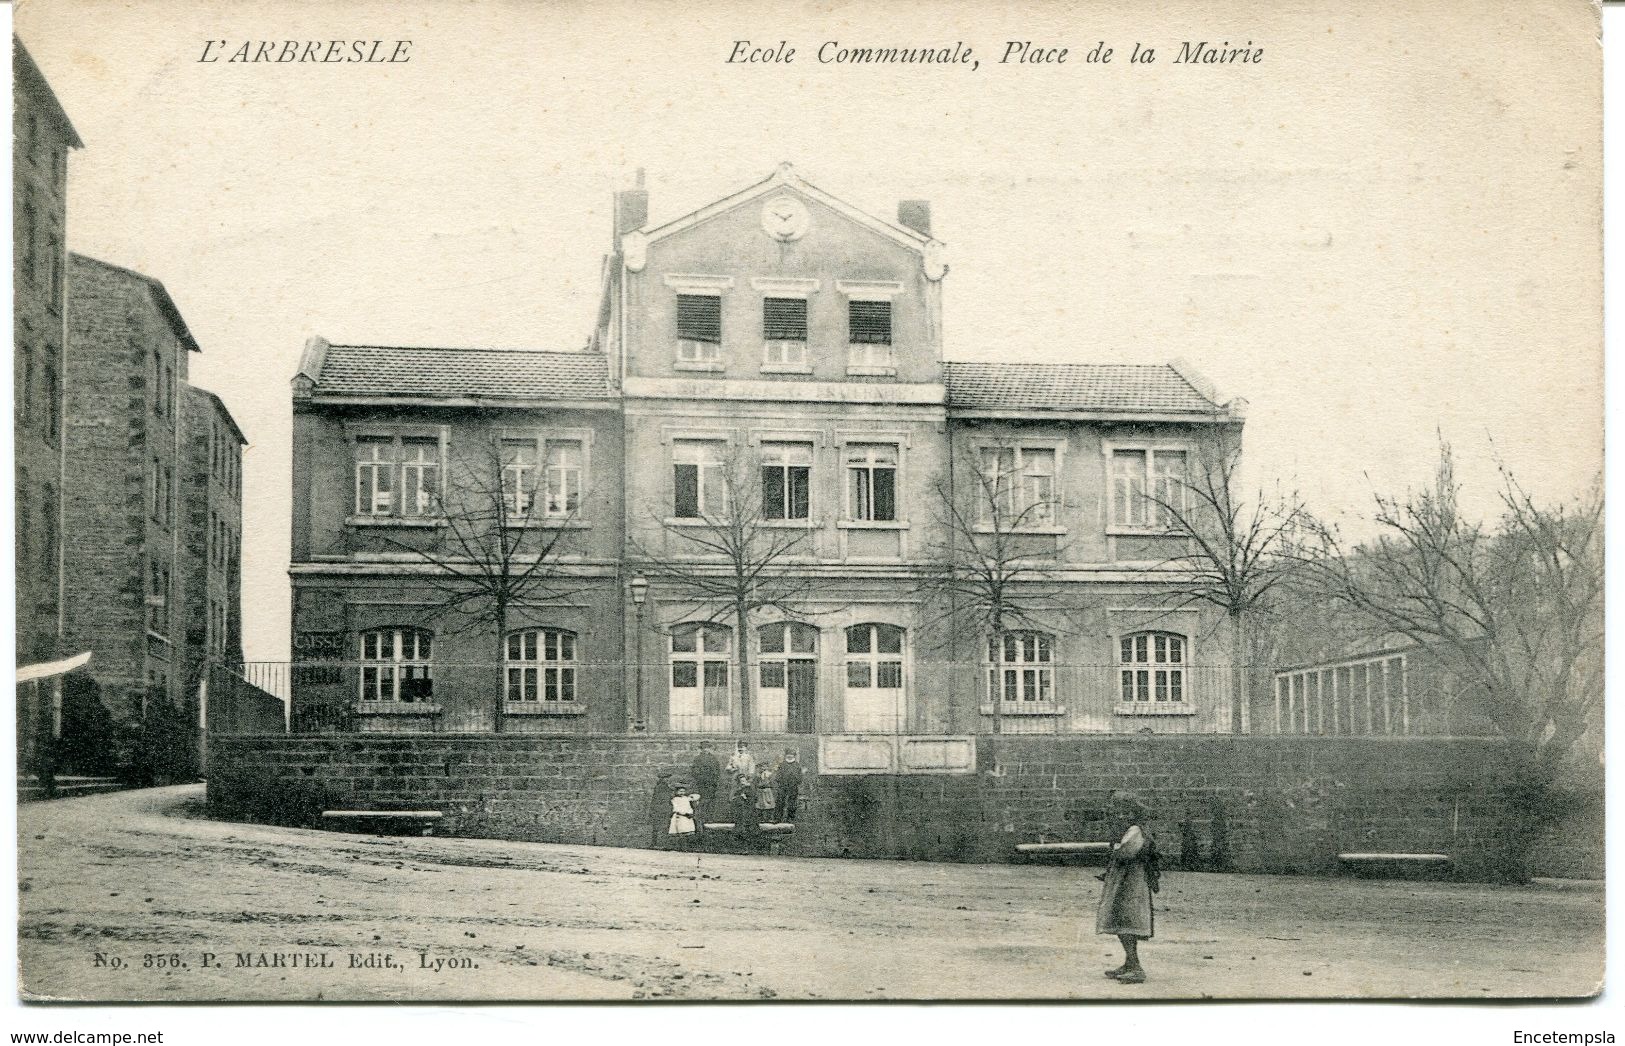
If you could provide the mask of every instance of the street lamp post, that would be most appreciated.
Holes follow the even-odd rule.
[[[633,726],[634,731],[644,731],[647,727],[644,690],[644,616],[649,584],[646,578],[640,574],[633,577],[628,584],[631,599],[636,609],[636,636],[634,653],[635,691]]]

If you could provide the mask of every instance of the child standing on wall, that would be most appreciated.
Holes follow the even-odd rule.
[[[764,821],[771,819],[774,815],[777,805],[775,786],[775,769],[763,766],[758,773],[755,806],[759,820]]]
[[[1113,807],[1125,829],[1119,842],[1114,845],[1106,872],[1101,878],[1104,884],[1097,914],[1097,932],[1117,936],[1124,950],[1125,960],[1121,966],[1105,972],[1105,976],[1126,984],[1145,983],[1146,975],[1138,957],[1138,943],[1154,935],[1153,895],[1160,890],[1160,872],[1156,844],[1143,827],[1149,816],[1145,803],[1130,793],[1114,793]]]

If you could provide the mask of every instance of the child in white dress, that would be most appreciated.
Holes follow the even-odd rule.
[[[698,800],[698,794],[689,792],[683,784],[673,785],[671,800],[671,815],[668,827],[668,833],[678,845],[683,845],[695,832],[694,802]]]

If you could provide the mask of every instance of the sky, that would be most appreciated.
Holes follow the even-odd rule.
[[[1023,15],[952,3],[884,6],[513,3],[136,2],[24,0],[16,26],[86,143],[69,161],[69,248],[163,280],[202,347],[191,380],[223,397],[252,443],[245,460],[244,633],[250,659],[286,658],[291,412],[288,385],[308,335],[340,342],[579,349],[591,328],[613,194],[644,168],[656,224],[763,178],[784,160],[821,188],[886,218],[901,197],[931,200],[934,234],[948,244],[943,346],[947,359],[1157,363],[1182,357],[1248,406],[1247,486],[1287,487],[1358,536],[1374,492],[1400,493],[1430,480],[1441,436],[1454,444],[1470,510],[1492,510],[1498,458],[1542,501],[1576,496],[1602,467],[1600,84],[1593,9],[1580,0],[1464,5],[1258,4],[1161,3],[1154,18],[1129,2],[1031,4]],[[205,40],[308,39],[412,39],[411,61],[397,65],[199,64]],[[970,45],[981,67],[819,65],[813,53],[827,40],[866,46]],[[1257,65],[1173,65],[1180,40],[1250,41],[1265,52]],[[1071,48],[1067,64],[1025,68],[996,61],[1012,38]],[[727,65],[737,39],[797,47],[790,65]],[[1157,49],[1154,65],[1127,64],[1134,43]],[[1082,60],[1098,41],[1115,49],[1107,65]]]

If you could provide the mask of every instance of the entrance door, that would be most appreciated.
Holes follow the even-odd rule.
[[[902,729],[904,717],[903,629],[885,624],[860,624],[846,629],[845,727],[849,732],[868,733],[896,733]]]
[[[792,660],[788,665],[787,717],[789,733],[816,733],[815,703],[816,699],[816,662],[812,660]]]
[[[767,732],[814,732],[814,706],[816,683],[817,630],[810,626],[793,622],[769,624],[759,630],[760,665],[755,728]]]

